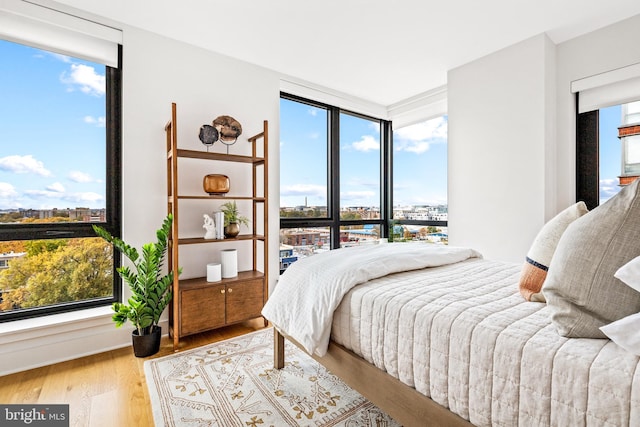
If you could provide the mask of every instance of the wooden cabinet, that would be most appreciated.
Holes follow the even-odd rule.
[[[178,349],[180,337],[259,317],[268,294],[268,201],[267,197],[268,179],[268,121],[263,121],[263,131],[247,139],[252,145],[252,154],[248,156],[179,149],[177,142],[177,106],[173,103],[171,120],[165,126],[167,145],[167,209],[174,217],[170,239],[168,266],[170,270],[176,271],[180,265],[180,247],[187,245],[212,245],[233,241],[251,241],[250,249],[244,250],[243,256],[252,257],[252,269],[239,272],[236,277],[223,279],[219,282],[209,283],[205,277],[182,279],[175,273],[173,287],[173,301],[170,307],[169,321],[174,350]],[[236,200],[251,201],[252,211],[250,217],[251,233],[239,235],[231,239],[181,238],[179,231],[180,205],[181,199],[224,202]],[[252,194],[230,195],[207,195],[201,188],[202,194],[178,195],[178,182],[180,175],[178,161],[181,157],[206,162],[229,162],[243,165],[251,176],[252,184]]]

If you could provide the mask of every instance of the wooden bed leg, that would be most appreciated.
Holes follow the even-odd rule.
[[[282,335],[274,328],[274,369],[283,369],[285,362],[285,349],[284,336]]]

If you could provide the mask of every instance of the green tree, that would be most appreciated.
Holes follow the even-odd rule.
[[[68,241],[67,239],[53,239],[49,240],[34,240],[25,242],[25,249],[28,256],[30,257],[39,255],[43,253],[50,253],[54,252],[59,248],[66,245]]]
[[[113,286],[112,267],[112,246],[99,238],[85,238],[54,241],[33,241],[25,257],[12,260],[8,269],[0,272],[0,289],[5,290],[0,310],[35,307],[108,296],[112,295]]]
[[[346,213],[341,213],[341,219],[344,220],[360,220],[362,219],[361,215],[356,212],[344,212]]]

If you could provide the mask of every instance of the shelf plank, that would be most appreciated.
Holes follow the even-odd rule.
[[[263,197],[239,196],[227,196],[205,195],[198,195],[200,196],[192,195],[179,195],[177,199],[192,199],[215,200],[225,200],[229,201],[238,200],[251,200],[255,201],[262,202],[266,199]]]
[[[217,243],[239,241],[254,240],[265,241],[265,235],[241,234],[234,238],[214,239],[204,239],[203,237],[191,238],[182,238],[178,239],[178,245],[187,244],[194,244],[213,243]]]
[[[186,279],[180,279],[179,286],[181,290],[193,288],[197,288],[214,285],[227,284],[233,284],[237,282],[245,281],[255,279],[261,279],[265,277],[263,272],[256,270],[249,270],[247,271],[240,271],[236,277],[230,278],[224,278],[220,281],[216,282],[207,282],[206,277],[202,277]]]
[[[228,154],[182,149],[177,149],[177,158],[189,158],[211,160],[216,160],[233,162],[248,163],[259,164],[264,163],[264,158],[248,156]]]

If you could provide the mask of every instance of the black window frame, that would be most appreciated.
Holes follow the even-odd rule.
[[[280,98],[308,105],[328,111],[327,148],[327,218],[280,218],[280,229],[299,228],[328,227],[330,231],[330,249],[336,249],[341,247],[340,236],[340,226],[380,225],[380,237],[389,238],[390,225],[417,225],[447,227],[448,221],[393,220],[393,127],[391,121],[380,119],[287,93],[281,91]],[[340,117],[341,113],[380,123],[380,144],[381,148],[380,163],[380,219],[352,220],[341,220],[340,215]]]
[[[0,224],[0,241],[62,239],[96,237],[92,225],[100,225],[110,232],[113,236],[121,237],[122,170],[122,45],[118,45],[118,67],[105,66],[106,93],[105,97],[106,107],[106,184],[106,220],[102,222],[54,223],[13,225]],[[122,283],[116,270],[121,264],[120,258],[114,250],[113,261],[113,293],[111,297],[95,298],[88,300],[71,302],[45,306],[22,309],[0,313],[0,323],[31,318],[104,306],[109,306],[115,302],[122,302]]]

